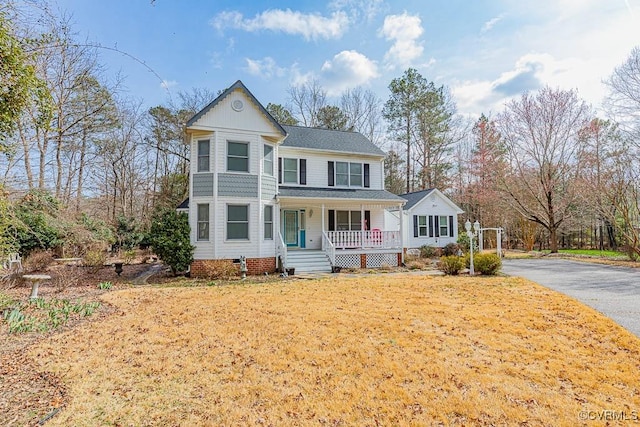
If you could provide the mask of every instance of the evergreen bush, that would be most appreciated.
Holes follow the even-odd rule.
[[[162,208],[153,215],[149,236],[149,240],[156,255],[166,264],[170,267],[174,275],[180,272],[186,272],[193,260],[193,255],[195,247],[190,244],[190,227],[188,221],[188,216],[184,213],[179,213],[170,208]]]
[[[474,256],[474,267],[475,271],[480,273],[483,275],[495,275],[500,270],[502,265],[500,257],[494,253],[480,253]]]
[[[458,275],[460,271],[464,268],[464,258],[454,255],[450,256],[442,256],[439,261],[437,265],[438,269],[443,272],[447,275]]]

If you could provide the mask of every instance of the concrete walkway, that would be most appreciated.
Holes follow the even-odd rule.
[[[504,259],[502,270],[505,274],[524,277],[551,289],[572,297],[606,315],[640,338],[640,269],[601,265],[555,258],[543,258],[541,259]]]

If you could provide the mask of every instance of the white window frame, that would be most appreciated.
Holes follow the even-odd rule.
[[[211,147],[210,140],[197,140],[196,146],[197,154],[197,172],[210,172],[211,169],[210,164],[210,153]],[[206,143],[207,147],[207,151],[206,155],[200,153],[200,145]],[[206,159],[206,168],[202,167],[204,162],[205,157]]]
[[[197,218],[196,237],[197,241],[210,241],[210,215],[209,204],[197,204]],[[201,207],[206,213],[206,220],[203,218],[201,218]],[[206,231],[206,236],[204,235],[203,231]]]
[[[250,173],[250,149],[249,142],[242,141],[228,140],[226,148],[227,148],[226,159],[227,166],[226,168],[227,172],[238,173]],[[247,154],[246,156],[242,156],[234,155],[229,154],[229,150],[230,144],[237,144],[246,146]],[[246,170],[233,170],[229,168],[229,161],[231,158],[238,159],[246,159]]]
[[[263,150],[263,172],[265,175],[274,176],[274,153],[275,151],[273,146],[265,144]],[[268,152],[267,154],[267,150],[271,150]]]
[[[295,158],[288,158],[282,157],[282,184],[299,184],[299,159]],[[292,180],[287,180],[287,172],[294,172],[295,180],[291,181]],[[295,170],[287,169],[287,163],[295,162]]]
[[[272,205],[265,205],[263,210],[264,220],[263,222],[264,226],[263,236],[264,240],[272,240],[274,239],[273,235],[274,231],[274,220],[273,216],[274,214],[274,210]],[[270,220],[267,219],[267,211],[270,211]]]
[[[250,241],[250,205],[246,204],[239,204],[231,203],[226,205],[226,228],[225,239],[228,241]],[[234,238],[229,238],[229,225],[234,224],[246,224],[246,237]],[[246,207],[246,221],[233,220],[229,218],[229,207]]]
[[[336,231],[362,231],[362,223],[364,219],[362,215],[361,211],[353,210],[335,210],[335,225]],[[344,222],[339,222],[339,218],[341,215],[344,216],[344,213],[347,213],[348,221],[346,224],[346,228],[344,228]],[[360,218],[358,224],[353,220],[356,213]]]
[[[450,235],[449,230],[449,225],[448,216],[444,215],[439,215],[435,217],[438,218],[439,236],[442,237],[447,237]],[[442,222],[442,218],[444,218],[444,222]],[[443,231],[444,228],[444,233]]]
[[[362,188],[364,185],[364,163],[354,162],[344,162],[336,161],[334,167],[334,180],[335,186],[340,187],[351,188],[349,187],[358,188]],[[355,183],[351,176],[356,177],[355,173],[352,176],[352,165],[358,165],[360,166],[359,179],[359,183]],[[345,163],[347,167],[346,172],[337,172],[341,164],[344,168]],[[344,180],[345,176],[347,184],[339,183],[338,177],[340,176]]]
[[[418,215],[418,237],[427,237],[428,235],[428,227],[427,218],[429,218],[425,215]],[[424,221],[424,223],[421,222]]]

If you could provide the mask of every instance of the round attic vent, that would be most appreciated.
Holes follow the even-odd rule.
[[[238,112],[243,110],[244,106],[243,102],[241,100],[235,99],[237,100],[232,101],[231,106],[234,111],[238,111]]]

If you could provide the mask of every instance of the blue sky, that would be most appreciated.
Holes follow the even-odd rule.
[[[500,111],[506,100],[525,91],[533,91],[544,85],[579,90],[579,95],[595,106],[599,105],[605,92],[601,81],[625,60],[634,46],[640,45],[640,0],[473,0],[407,0],[402,2],[378,0],[337,0],[326,2],[311,0],[261,2],[253,0],[155,0],[58,0],[57,6],[70,14],[80,37],[107,47],[116,47],[142,61],[154,72],[126,56],[104,50],[100,54],[107,78],[120,71],[125,77],[128,94],[150,106],[166,102],[168,95],[202,86],[217,91],[240,79],[265,106],[268,102],[286,104],[288,87],[316,78],[332,96],[338,96],[343,90],[360,85],[373,91],[384,101],[389,98],[388,84],[410,67],[415,68],[427,79],[449,87],[460,112],[472,116]]]

